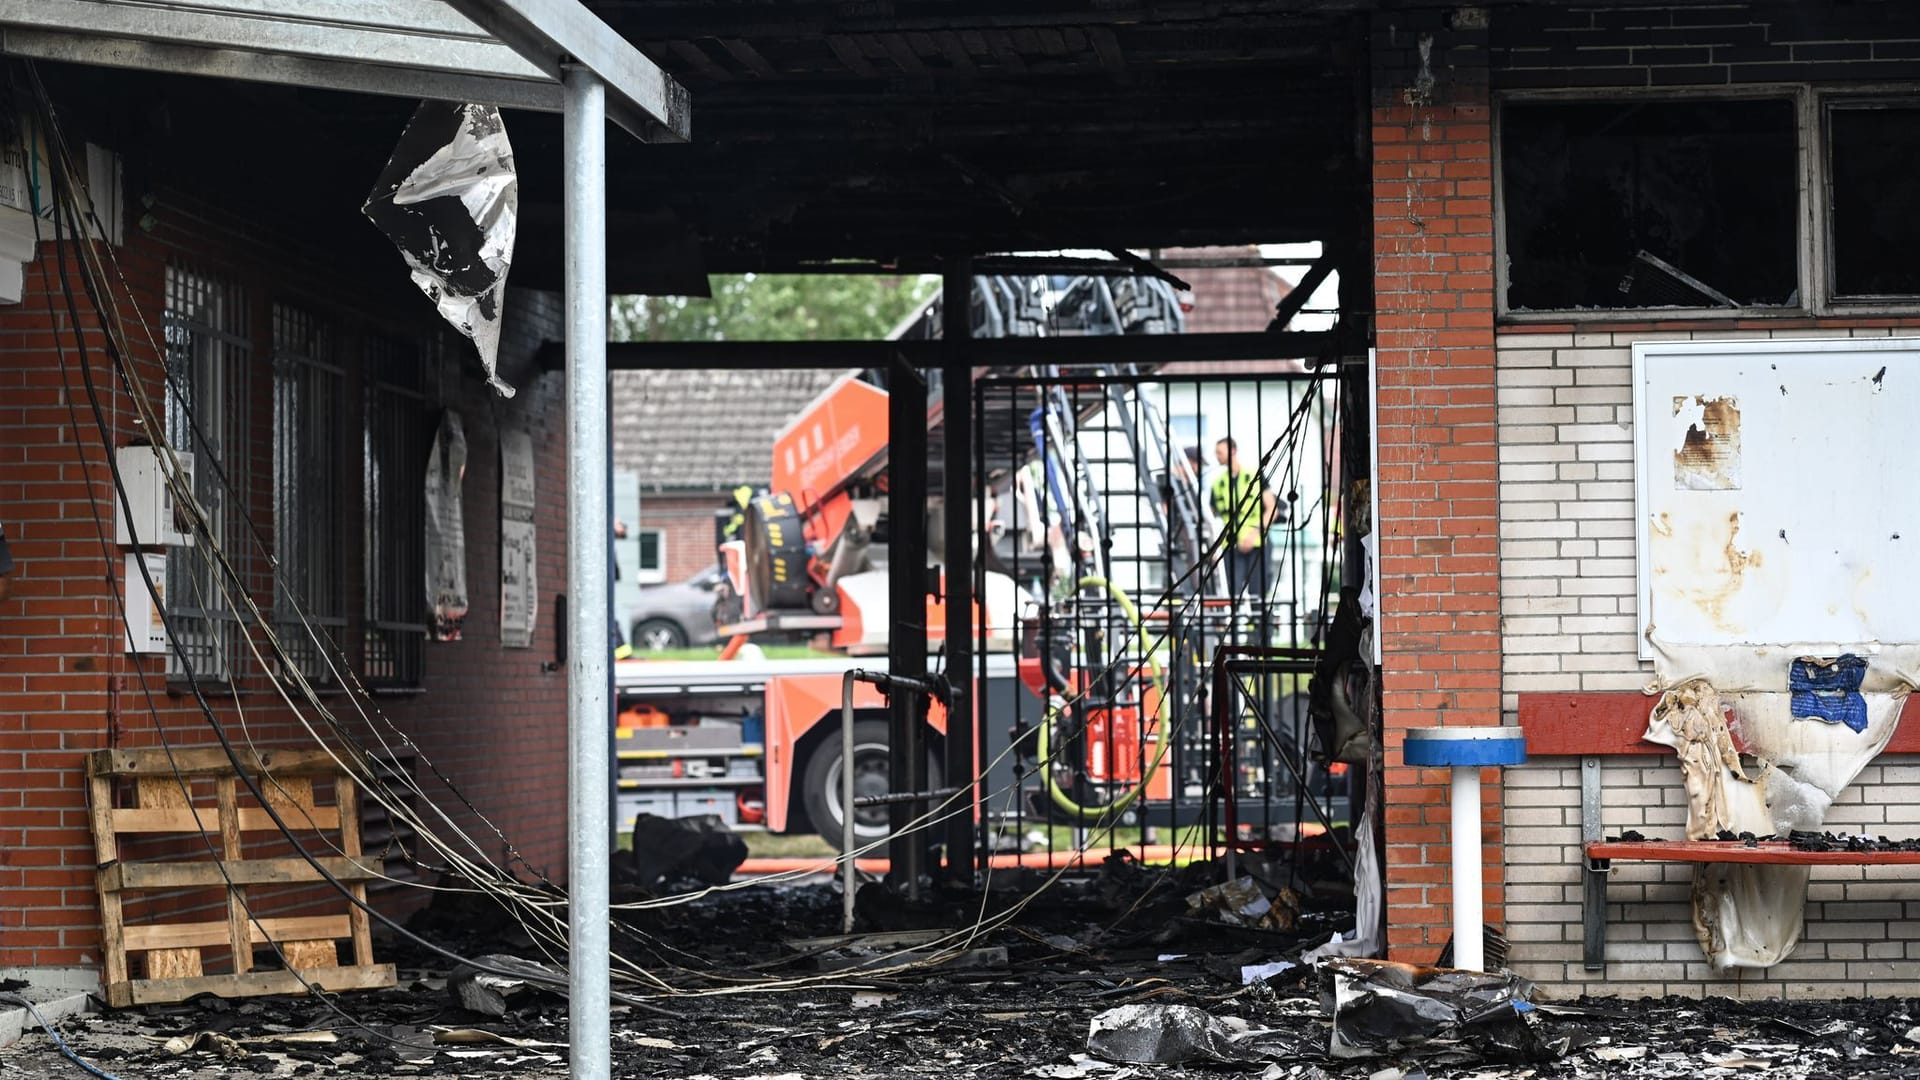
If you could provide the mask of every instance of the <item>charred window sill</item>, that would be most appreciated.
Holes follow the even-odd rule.
[[[1574,324],[1600,323],[1638,323],[1676,321],[1804,320],[1821,317],[1817,312],[1801,307],[1693,308],[1671,307],[1605,309],[1593,308],[1551,309],[1531,309],[1496,313],[1496,323],[1504,325],[1522,325],[1531,323]],[[1908,310],[1920,313],[1920,303]]]

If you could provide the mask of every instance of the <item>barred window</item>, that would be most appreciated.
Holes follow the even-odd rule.
[[[341,454],[340,433],[343,374],[338,364],[332,328],[313,314],[279,303],[272,308],[274,400],[274,547],[278,565],[274,593],[274,622],[283,653],[281,676],[302,675],[315,687],[334,683],[332,657],[346,620],[339,507]]]
[[[417,689],[423,685],[423,656],[427,627],[424,517],[425,473],[434,426],[426,398],[422,358],[417,348],[387,339],[369,337],[366,346],[367,389],[364,432],[364,624],[362,662],[367,686],[378,689]]]
[[[166,437],[175,450],[193,456],[193,491],[207,518],[209,536],[198,536],[193,546],[170,549],[165,596],[175,641],[168,662],[168,675],[232,683],[242,671],[240,625],[229,591],[245,587],[220,568],[220,554],[241,574],[247,548],[243,493],[249,490],[246,423],[251,355],[248,314],[244,294],[236,284],[175,265],[166,268],[164,326],[166,349]]]

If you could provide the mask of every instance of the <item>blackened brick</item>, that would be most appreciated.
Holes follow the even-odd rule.
[[[1671,11],[1671,22],[1676,27],[1715,26],[1748,23],[1756,20],[1749,5],[1730,5],[1726,7],[1677,8]]]
[[[1793,61],[1866,60],[1872,56],[1872,45],[1868,42],[1796,44],[1791,46]]]
[[[1604,29],[1641,29],[1672,26],[1672,10],[1663,8],[1621,8],[1606,10],[1598,10],[1593,13],[1594,26]]]
[[[1703,65],[1683,67],[1657,67],[1650,69],[1651,85],[1662,86],[1727,85],[1730,81],[1729,68],[1723,65]]]
[[[1555,50],[1555,54],[1565,58],[1563,62],[1568,66],[1597,67],[1624,67],[1631,64],[1633,50],[1623,47],[1594,47]]]
[[[1712,61],[1716,63],[1789,63],[1793,57],[1792,47],[1784,45],[1731,45],[1715,47],[1712,51]]]
[[[1566,86],[1647,86],[1647,69],[1643,67],[1581,67],[1564,72],[1558,85]]]
[[[1912,61],[1876,61],[1843,62],[1845,61],[1795,64],[1766,64],[1732,65],[1731,70],[1734,83],[1832,81],[1869,81],[1920,78],[1920,64]]]
[[[1647,31],[1648,43],[1658,46],[1714,46],[1748,44],[1765,44],[1768,40],[1768,28],[1755,24],[1722,26],[1693,26],[1668,29],[1655,28]]]
[[[1709,62],[1711,58],[1711,50],[1704,47],[1678,48],[1663,47],[1640,47],[1632,49],[1632,64],[1667,65],[1672,66],[1702,64]]]

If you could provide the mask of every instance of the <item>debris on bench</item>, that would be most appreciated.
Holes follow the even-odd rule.
[[[1920,852],[1920,839],[1891,840],[1885,836],[1847,835],[1824,832],[1792,831],[1787,840],[1796,851],[1821,852],[1842,851],[1852,853]]]

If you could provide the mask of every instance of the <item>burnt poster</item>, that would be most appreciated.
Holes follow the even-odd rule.
[[[434,641],[452,641],[461,639],[468,606],[462,494],[468,448],[459,414],[446,411],[437,430],[427,466],[425,486],[425,512],[426,588],[431,620],[430,635]]]
[[[501,643],[506,648],[531,648],[537,614],[534,450],[531,435],[523,430],[506,430],[501,435],[501,516],[500,531]]]

